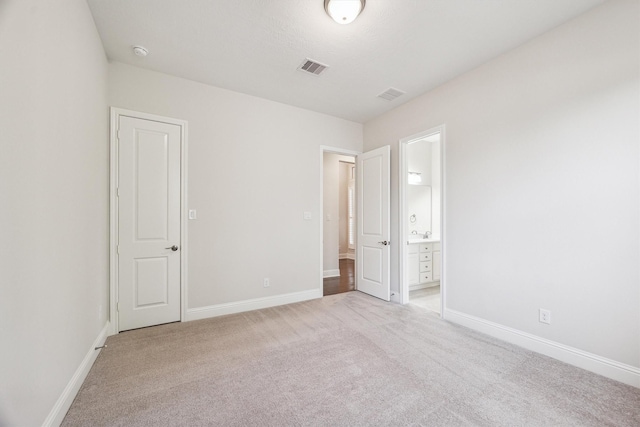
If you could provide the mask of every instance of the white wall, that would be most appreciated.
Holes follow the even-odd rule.
[[[432,232],[432,192],[430,186],[422,185],[407,185],[406,189],[407,207],[407,215],[409,236],[403,237],[402,241],[406,241],[409,238],[415,238],[414,231],[419,235],[423,235],[427,231]],[[411,222],[411,217],[415,217],[415,221]]]
[[[360,152],[362,141],[362,125],[333,117],[119,63],[111,63],[109,67],[109,102],[113,106],[188,120],[188,192],[189,208],[198,210],[198,220],[189,221],[188,308],[205,307],[320,288],[320,220],[321,144]],[[312,221],[303,220],[303,211],[312,211]],[[270,277],[270,288],[262,287],[264,277]]]
[[[420,173],[421,181],[420,185],[429,186],[431,185],[432,176],[431,172],[432,166],[432,155],[431,142],[425,140],[421,140],[407,145],[407,166],[409,172],[413,172]]]
[[[431,202],[432,225],[431,231],[434,238],[440,238],[441,234],[441,172],[441,144],[440,139],[431,143],[431,159],[432,161],[431,170],[432,204]]]
[[[433,162],[439,159],[433,159],[432,152],[432,142],[424,139],[407,145],[406,155],[407,167],[407,171],[419,173],[421,180],[420,184],[409,184],[406,188],[408,229],[410,234],[413,230],[419,234],[423,234],[427,231],[433,232],[432,219],[433,202],[432,199],[433,193],[432,188]],[[410,219],[412,215],[415,215],[416,221],[412,223]],[[405,236],[402,241],[411,236]],[[408,179],[408,176],[403,179]]]
[[[397,141],[444,123],[446,127],[445,155],[446,190],[445,240],[447,308],[639,368],[640,364],[640,317],[639,106],[639,13],[637,1],[610,1],[506,54],[382,116],[364,125],[364,150],[391,144],[393,160],[398,158]],[[392,161],[392,224],[398,224],[397,160]],[[552,325],[538,323],[539,307],[552,311]],[[392,253],[392,287],[398,284],[398,251]],[[390,240],[399,241],[397,226]]]
[[[41,426],[86,355],[93,350],[92,345],[106,325],[108,308],[108,150],[107,61],[85,0],[45,1],[4,0],[0,5],[0,135],[2,153],[0,157],[0,278],[0,426]]]

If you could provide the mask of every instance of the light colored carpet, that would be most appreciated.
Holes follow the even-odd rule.
[[[371,425],[486,426],[640,426],[640,389],[633,388],[452,324],[419,307],[387,303],[354,291],[301,303],[192,322],[172,324],[122,333],[107,340],[108,348],[102,350],[62,425],[67,426],[363,426]]]

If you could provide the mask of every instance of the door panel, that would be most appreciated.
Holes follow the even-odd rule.
[[[180,179],[181,131],[180,126],[143,119],[121,116],[119,122],[118,158],[118,317],[120,331],[176,321],[180,320]],[[174,245],[178,248],[175,252],[170,248]]]
[[[382,284],[383,279],[382,274],[383,250],[380,248],[363,247],[362,254],[363,252],[362,263],[363,269],[362,274],[363,278],[377,284]]]
[[[152,132],[136,128],[135,133],[136,141],[134,171],[134,185],[136,192],[133,199],[137,198],[134,208],[136,216],[136,234],[137,240],[168,240],[168,217],[166,208],[170,194],[167,181],[169,148],[166,134],[159,132]]]
[[[363,158],[361,167],[363,175],[363,182],[368,183],[362,187],[362,205],[364,214],[363,217],[363,234],[370,235],[378,236],[382,234],[382,225],[383,215],[381,214],[382,202],[382,194],[381,190],[382,186],[382,155],[369,158]]]
[[[358,222],[357,260],[356,265],[358,290],[385,300],[390,301],[390,248],[389,244],[390,228],[390,147],[386,146],[360,155],[357,159],[357,168]]]
[[[169,289],[168,276],[168,263],[166,257],[155,258],[135,259],[135,280],[134,284],[135,290],[134,292],[135,296],[134,309],[153,306],[164,305],[168,303],[168,293]]]

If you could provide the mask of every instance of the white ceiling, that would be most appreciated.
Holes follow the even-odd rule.
[[[364,12],[350,25],[338,25],[325,14],[323,0],[88,0],[109,59],[308,109],[359,122],[365,122],[507,51],[605,1],[603,0],[368,0]],[[296,70],[306,57],[331,66],[320,76],[313,76]],[[391,102],[376,97],[391,86],[407,93]],[[145,58],[135,57],[131,48],[134,44],[149,48],[150,54]]]

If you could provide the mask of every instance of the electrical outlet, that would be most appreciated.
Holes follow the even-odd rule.
[[[263,287],[265,288],[270,286],[270,279],[268,278],[264,278],[263,281]]]
[[[539,321],[542,323],[550,324],[551,322],[551,313],[549,310],[543,309],[539,309]]]

